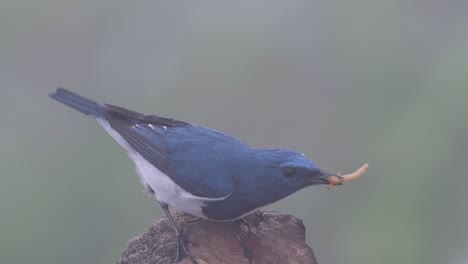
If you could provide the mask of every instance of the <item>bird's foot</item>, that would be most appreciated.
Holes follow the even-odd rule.
[[[235,220],[236,223],[242,230],[241,225],[245,225],[247,227],[248,231],[248,235],[252,234],[251,233],[251,227],[249,222],[244,218],[240,218]]]
[[[186,247],[186,243],[187,244],[197,245],[197,243],[193,242],[189,236],[183,233],[179,233],[178,235],[177,233],[177,254],[176,259],[172,263],[176,263],[182,260],[186,256],[190,258],[194,264],[198,264],[194,257],[188,250]]]

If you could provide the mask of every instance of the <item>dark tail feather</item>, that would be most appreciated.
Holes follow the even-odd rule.
[[[58,88],[55,93],[50,94],[50,97],[80,112],[94,117],[98,117],[102,116],[106,106],[97,103],[88,99],[71,92],[63,88]]]

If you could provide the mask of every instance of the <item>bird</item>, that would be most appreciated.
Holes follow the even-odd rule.
[[[306,187],[330,183],[330,176],[341,177],[322,170],[311,160],[303,154],[289,149],[277,149],[255,148],[234,137],[222,132],[175,119],[149,114],[143,114],[113,105],[95,102],[63,88],[58,88],[50,97],[86,115],[93,117],[127,152],[130,158],[134,163],[141,182],[146,192],[156,199],[174,228],[178,240],[178,259],[183,253],[193,258],[183,245],[187,242],[192,242],[183,233],[169,211],[169,206],[200,218],[216,221],[226,221],[239,220],[265,206],[282,199]]]

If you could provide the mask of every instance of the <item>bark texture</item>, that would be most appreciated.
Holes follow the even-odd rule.
[[[313,251],[305,242],[305,228],[301,220],[293,216],[276,212],[258,212],[245,217],[251,228],[250,235],[246,225],[240,225],[233,221],[229,222],[215,222],[199,219],[184,213],[172,211],[176,220],[184,231],[195,244],[186,244],[187,248],[195,258],[198,264],[275,264],[296,263],[317,264]],[[174,263],[177,254],[176,237],[168,219],[164,217],[154,222],[147,232],[130,240],[117,264],[137,264]],[[191,264],[192,262],[188,256],[176,263]]]

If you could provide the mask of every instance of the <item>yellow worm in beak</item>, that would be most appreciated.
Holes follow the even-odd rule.
[[[357,179],[366,173],[369,167],[370,166],[366,163],[367,164],[362,165],[359,169],[354,172],[350,174],[343,175],[339,177],[337,176],[330,176],[328,179],[330,184],[326,187],[331,190],[332,189],[337,185],[341,185],[345,182],[352,181]]]

